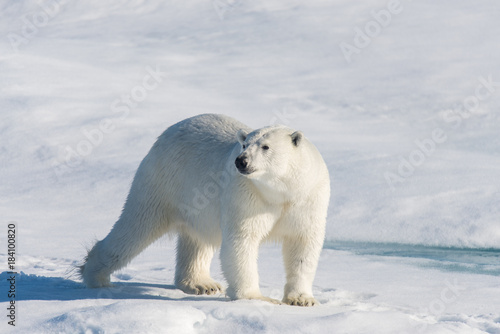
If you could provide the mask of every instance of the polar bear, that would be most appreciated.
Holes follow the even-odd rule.
[[[226,295],[232,299],[258,299],[276,303],[281,303],[260,293],[257,261],[259,245],[266,240],[282,242],[287,281],[282,302],[290,305],[311,306],[317,303],[313,296],[312,285],[324,239],[327,211],[330,195],[330,180],[326,165],[318,150],[302,133],[283,126],[271,126],[252,131],[249,127],[227,116],[211,114],[205,114],[186,119],[170,127],[160,136],[138,168],[121,215],[108,235],[91,249],[79,271],[86,286],[92,288],[109,286],[111,273],[125,266],[146,247],[166,233],[178,233],[175,286],[188,294],[211,294],[224,292],[222,286],[211,278],[209,270],[213,254],[219,247],[222,270],[228,284]]]

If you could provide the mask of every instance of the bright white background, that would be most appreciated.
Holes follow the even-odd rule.
[[[500,273],[498,252],[477,253],[481,249],[500,249],[500,72],[499,67],[500,5],[495,1],[287,1],[96,1],[75,2],[4,0],[0,2],[0,214],[4,222],[17,221],[19,281],[18,325],[28,332],[221,332],[400,333],[405,332],[500,333]],[[257,128],[278,122],[303,131],[323,154],[332,175],[332,195],[327,228],[327,246],[322,255],[314,290],[322,305],[308,310],[246,301],[228,302],[222,297],[197,299],[172,288],[175,241],[165,237],[132,262],[131,266],[112,277],[118,286],[112,291],[84,290],[66,271],[81,260],[88,246],[105,236],[118,216],[138,164],[162,131],[177,121],[201,113],[224,113]],[[265,246],[260,259],[262,292],[281,299],[284,278],[279,246]],[[394,243],[422,247],[427,255],[400,256]],[[454,247],[462,256],[436,255],[431,247]],[[216,258],[212,271],[216,279],[223,280]],[[6,249],[2,246],[0,260],[6,272]],[[371,252],[363,251],[366,241],[379,250]],[[7,302],[4,291],[0,291],[2,310]],[[154,71],[162,72],[153,80],[145,79]],[[2,315],[2,332],[9,327]],[[4,246],[7,231],[0,234]]]

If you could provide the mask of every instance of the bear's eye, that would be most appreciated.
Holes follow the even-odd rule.
[[[246,144],[243,144],[242,148],[245,149],[246,149]]]
[[[268,149],[269,151],[269,146],[265,145],[262,147],[262,149],[267,151]]]

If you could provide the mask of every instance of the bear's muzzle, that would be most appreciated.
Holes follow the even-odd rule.
[[[250,174],[254,171],[250,170],[248,162],[248,156],[247,158],[246,154],[241,154],[241,155],[237,157],[235,161],[235,165],[238,170],[241,174],[246,175]]]

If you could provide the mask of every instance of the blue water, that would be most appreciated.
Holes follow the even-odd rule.
[[[429,261],[417,261],[411,262],[419,266],[447,271],[471,273],[476,274],[500,276],[500,249],[478,249],[443,247],[435,247],[429,246],[386,243],[349,242],[341,241],[326,241],[323,248],[329,249],[347,251],[359,255],[406,258],[427,260]]]

